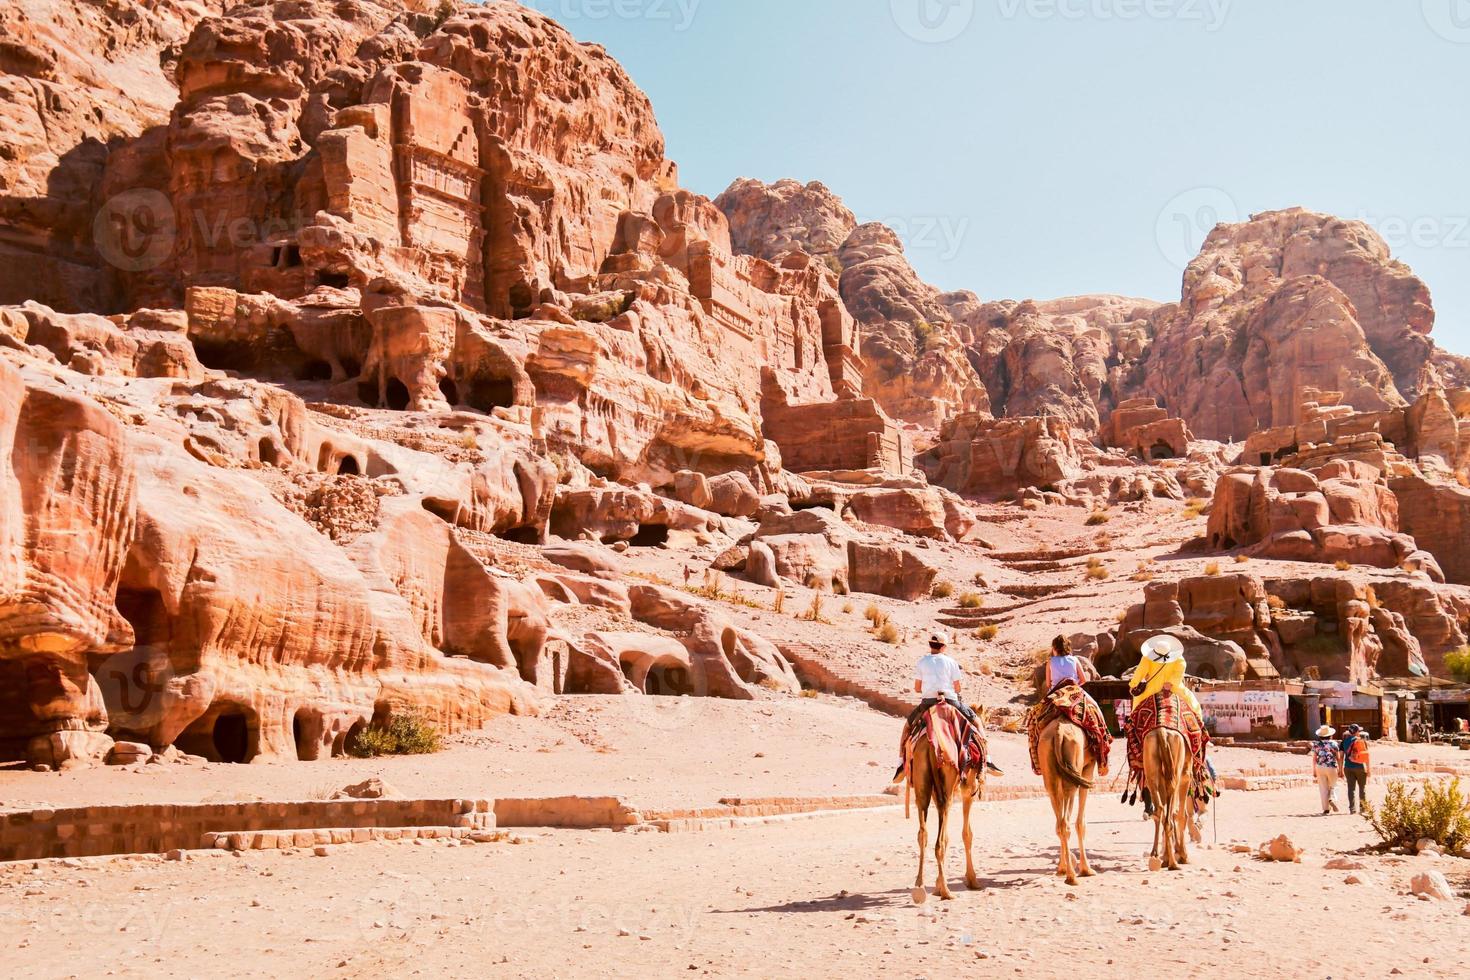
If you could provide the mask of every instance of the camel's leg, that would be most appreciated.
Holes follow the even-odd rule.
[[[1064,877],[1068,885],[1075,886],[1078,882],[1072,856],[1069,825],[1077,792],[1076,788],[1068,785],[1059,787],[1057,797],[1054,801],[1054,808],[1056,812],[1056,831],[1059,842],[1059,864],[1058,875]]]
[[[1176,815],[1177,861],[1179,865],[1188,865],[1190,861],[1188,850],[1189,826],[1193,818],[1193,808],[1190,796],[1191,780],[1187,775],[1181,775],[1177,792]]]
[[[1080,789],[1078,798],[1076,826],[1076,832],[1078,843],[1078,852],[1079,868],[1077,873],[1081,877],[1091,877],[1096,874],[1091,867],[1086,852],[1086,808],[1089,790]]]
[[[968,888],[972,890],[978,890],[980,886],[973,862],[973,832],[971,822],[971,812],[977,787],[967,782],[963,791],[962,802],[963,834],[966,862],[966,883]]]
[[[1154,818],[1155,832],[1151,857],[1158,858],[1162,858],[1160,829],[1161,823],[1159,816],[1159,810],[1156,809]]]
[[[944,859],[947,852],[951,804],[954,786],[943,788],[935,794],[936,809],[938,810],[938,829],[935,849],[936,869],[936,894],[943,900],[952,900],[954,896],[948,888],[944,867]],[[946,778],[943,773],[938,776],[941,781]]]
[[[918,871],[915,882],[915,888],[921,888],[924,884],[925,863],[928,844],[928,836],[927,823],[929,799],[928,786],[921,783],[917,790],[918,815],[919,823],[917,838],[919,857]]]

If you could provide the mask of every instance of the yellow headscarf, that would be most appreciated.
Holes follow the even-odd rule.
[[[1162,635],[1144,643],[1142,658],[1130,679],[1130,691],[1135,692],[1132,705],[1135,709],[1145,701],[1162,692],[1166,685],[1200,717],[1204,717],[1199,703],[1185,683],[1187,666],[1183,653],[1183,645],[1175,637]]]

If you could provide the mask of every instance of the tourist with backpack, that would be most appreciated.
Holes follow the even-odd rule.
[[[1341,751],[1343,759],[1343,774],[1346,779],[1350,813],[1357,814],[1360,806],[1367,806],[1366,787],[1370,773],[1369,738],[1366,732],[1358,725],[1351,725],[1346,729],[1347,737],[1341,742]]]
[[[1316,731],[1316,738],[1311,747],[1314,774],[1321,797],[1322,815],[1326,816],[1340,811],[1336,798],[1337,787],[1343,766],[1342,750],[1335,738],[1336,730],[1330,726],[1324,726]]]

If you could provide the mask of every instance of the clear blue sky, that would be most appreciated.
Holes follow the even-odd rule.
[[[582,39],[603,43],[651,97],[685,186],[714,197],[738,176],[824,181],[861,217],[896,224],[921,275],[945,289],[970,288],[989,300],[1107,292],[1177,300],[1182,266],[1217,213],[1227,218],[1295,204],[1372,222],[1435,293],[1440,345],[1470,354],[1470,135],[1470,0],[531,0]]]

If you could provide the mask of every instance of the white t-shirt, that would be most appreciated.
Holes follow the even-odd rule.
[[[1050,687],[1054,688],[1059,684],[1070,679],[1081,685],[1083,681],[1080,664],[1078,658],[1072,655],[1058,657],[1054,656],[1049,659],[1048,675]]]
[[[947,655],[930,653],[921,658],[916,664],[916,678],[921,684],[921,694],[924,699],[938,698],[945,694],[957,694],[955,684],[963,678],[963,671],[955,660]]]

